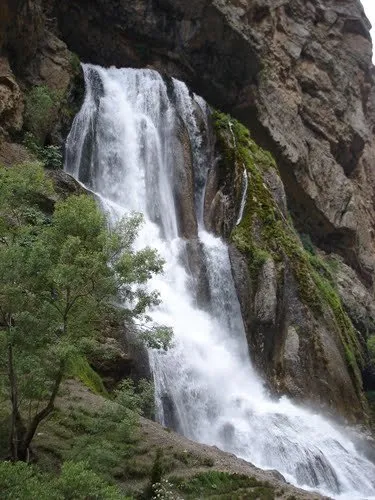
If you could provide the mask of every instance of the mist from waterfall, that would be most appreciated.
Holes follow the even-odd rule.
[[[166,262],[164,273],[152,279],[150,287],[159,291],[163,303],[150,312],[153,322],[174,328],[174,347],[166,353],[149,352],[155,382],[158,420],[193,440],[217,446],[251,462],[259,467],[278,470],[294,484],[339,498],[355,499],[375,497],[375,466],[358,453],[353,442],[338,428],[322,417],[296,405],[284,397],[277,401],[269,398],[251,364],[239,303],[235,291],[226,243],[205,231],[203,222],[204,188],[211,159],[209,153],[209,108],[202,99],[190,93],[184,83],[171,79],[166,80],[153,70],[107,69],[85,64],[86,93],[82,109],[75,119],[67,141],[66,170],[97,194],[113,220],[133,211],[144,213],[145,223],[136,244],[139,249],[147,245],[157,249]],[[181,237],[181,181],[184,188],[191,186],[184,173],[187,154],[191,156],[194,175],[193,192],[192,234],[190,240]],[[197,266],[204,271],[204,282],[193,273]]]

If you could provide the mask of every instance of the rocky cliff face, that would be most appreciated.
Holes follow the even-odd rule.
[[[189,2],[178,0],[161,0],[150,2],[144,0],[114,2],[109,0],[82,1],[72,0],[57,4],[56,11],[63,36],[67,43],[85,59],[105,65],[114,64],[121,66],[150,66],[183,79],[212,104],[229,111],[249,127],[256,139],[275,154],[287,192],[289,205],[300,227],[310,234],[318,245],[341,254],[368,283],[372,283],[374,266],[374,185],[373,148],[374,92],[369,25],[359,0],[330,1],[310,0],[273,1],[269,0],[197,0]]]
[[[55,103],[49,111],[49,124],[43,138],[45,144],[62,142],[72,117],[71,107],[79,73],[72,50],[84,61],[106,65],[150,67],[185,81],[208,102],[240,119],[250,129],[252,140],[239,128],[237,141],[252,154],[246,209],[240,226],[235,227],[243,190],[244,157],[232,144],[232,131],[218,119],[216,154],[222,159],[210,174],[205,205],[207,225],[232,242],[231,259],[252,352],[257,365],[275,391],[310,400],[356,419],[366,410],[361,393],[361,371],[365,376],[366,389],[375,389],[375,375],[366,350],[366,338],[375,331],[373,287],[375,258],[375,132],[375,90],[368,21],[358,0],[190,0],[65,0],[6,0],[0,8],[0,160],[9,164],[25,159],[29,154],[20,144],[25,126],[25,101],[34,85],[46,86]],[[189,219],[191,200],[185,193],[181,214],[184,237],[195,236],[196,223]],[[307,234],[313,253],[305,251],[290,222],[290,214],[299,233]],[[204,298],[204,270],[199,267],[199,249],[191,249],[192,261],[202,275],[202,302]],[[181,172],[182,183],[193,186],[190,169]],[[277,163],[261,152],[256,143],[271,151]]]
[[[0,9],[0,159],[4,164],[11,164],[29,159],[33,155],[21,144],[25,130],[31,132],[28,121],[27,103],[31,102],[33,116],[31,121],[37,121],[36,114],[39,118],[41,127],[37,132],[33,131],[42,145],[60,142],[64,140],[71,123],[73,107],[72,101],[75,97],[74,90],[80,75],[80,69],[71,53],[64,42],[56,36],[56,30],[47,5],[38,0],[6,0]],[[42,88],[41,99],[32,101],[32,91],[36,88]]]

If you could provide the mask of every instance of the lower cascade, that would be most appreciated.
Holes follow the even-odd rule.
[[[149,313],[153,321],[174,328],[174,345],[167,353],[149,352],[156,388],[158,420],[193,440],[216,446],[263,468],[279,470],[292,484],[337,498],[353,499],[375,498],[375,466],[357,451],[353,442],[338,428],[322,417],[296,405],[286,398],[271,400],[251,364],[239,304],[233,282],[231,268],[226,244],[206,231],[203,222],[203,206],[205,182],[210,165],[208,121],[209,108],[202,99],[190,93],[185,84],[173,79],[165,79],[153,70],[107,69],[85,64],[86,95],[82,109],[75,119],[67,142],[66,170],[97,195],[113,220],[133,211],[144,213],[145,223],[137,242],[138,247],[150,246],[157,249],[166,262],[164,274],[153,279],[152,287],[160,292],[162,304]],[[204,279],[195,270],[204,266]]]

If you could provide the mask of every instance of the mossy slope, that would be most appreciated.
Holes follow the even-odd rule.
[[[61,464],[68,460],[72,463],[85,463],[90,470],[101,477],[106,484],[118,486],[124,498],[136,500],[151,498],[147,493],[155,464],[155,458],[159,456],[158,468],[169,492],[160,498],[190,499],[206,498],[219,499],[239,499],[243,498],[266,500],[295,498],[299,500],[318,497],[299,490],[281,481],[270,472],[261,471],[250,464],[218,449],[192,442],[152,421],[142,418],[138,421],[129,414],[124,418],[124,413],[116,411],[116,405],[99,395],[94,394],[77,381],[69,380],[65,386],[63,393],[57,403],[57,411],[41,428],[35,444],[36,465],[44,472],[53,476],[60,473]]]
[[[363,363],[363,353],[354,328],[343,307],[335,286],[329,266],[320,258],[304,248],[289,216],[284,213],[267,184],[265,177],[270,168],[277,173],[277,166],[271,154],[259,147],[251,137],[249,131],[240,123],[229,116],[215,111],[213,116],[218,146],[221,156],[221,161],[225,169],[235,169],[241,166],[246,168],[249,182],[245,209],[241,222],[233,229],[230,239],[237,248],[246,257],[254,290],[256,290],[260,270],[263,264],[268,258],[272,258],[277,265],[279,286],[282,286],[283,274],[286,264],[290,267],[297,285],[300,299],[318,321],[325,319],[332,323],[331,329],[337,331],[347,365],[358,395],[362,399],[362,387],[361,370]]]

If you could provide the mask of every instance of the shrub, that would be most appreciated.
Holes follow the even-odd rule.
[[[67,462],[63,464],[61,475],[56,482],[57,488],[62,494],[62,498],[69,500],[85,500],[89,498],[105,500],[121,500],[126,498],[115,486],[106,484],[101,477],[89,469],[87,464],[83,462],[74,463],[72,462]]]
[[[56,94],[44,85],[33,87],[29,92],[26,98],[24,120],[25,128],[35,136],[40,143],[43,141],[45,136],[49,130],[51,125],[53,110],[56,109],[56,101],[58,100]]]
[[[32,133],[29,132],[25,134],[24,143],[27,148],[42,162],[44,167],[50,169],[56,170],[62,168],[63,164],[63,156],[60,147],[52,145],[46,146],[42,146],[38,145],[37,141]]]

